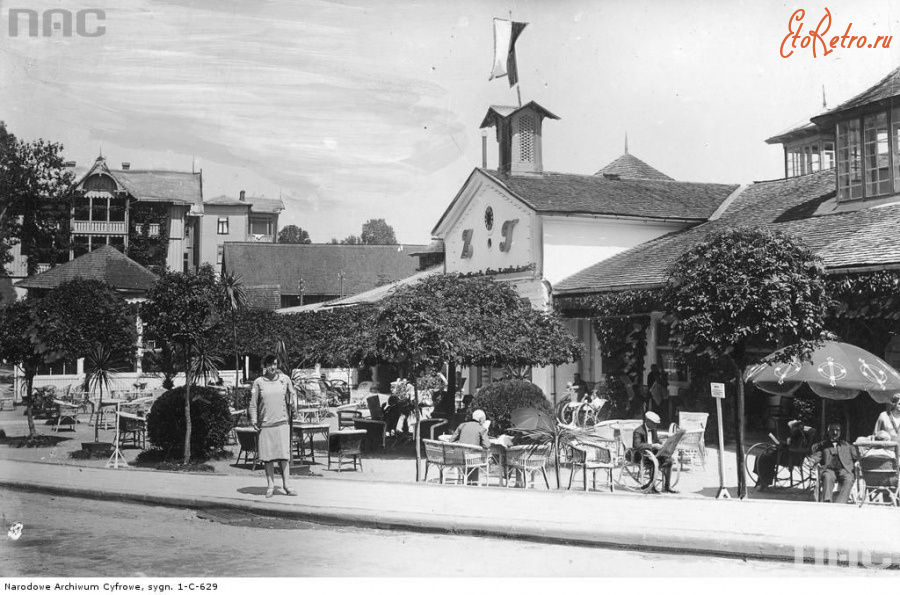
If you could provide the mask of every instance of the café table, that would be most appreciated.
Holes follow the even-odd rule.
[[[64,418],[68,418],[70,421],[66,424],[71,426],[72,430],[75,431],[75,426],[78,422],[77,416],[82,406],[80,403],[74,403],[53,399],[53,403],[57,410],[57,422],[54,431],[59,432],[59,428],[62,423]]]
[[[312,462],[315,462],[314,445],[313,447],[314,437],[321,434],[327,446],[330,428],[328,424],[314,423],[295,423],[293,426],[293,431],[296,438],[295,445],[296,445],[298,457],[303,457],[305,450],[305,441],[308,436],[309,444],[309,449]]]
[[[108,414],[118,411],[119,406],[127,401],[116,399],[103,399],[101,407],[100,400],[92,398],[89,401],[92,407],[92,412],[89,421],[90,424],[92,419],[94,424],[102,423],[102,429],[110,429],[110,422],[108,418]]]

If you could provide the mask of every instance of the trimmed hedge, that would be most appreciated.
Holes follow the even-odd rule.
[[[232,422],[227,399],[214,389],[201,386],[192,386],[191,391],[191,452],[193,460],[204,460],[223,449],[232,426]],[[150,443],[164,452],[166,457],[179,457],[183,454],[185,431],[184,400],[185,387],[181,386],[168,391],[157,399],[147,417],[147,430]]]
[[[552,418],[553,414],[551,405],[540,388],[531,382],[523,380],[505,380],[492,383],[482,388],[470,407],[471,410],[482,409],[492,422],[490,428],[490,434],[496,436],[505,433],[507,429],[511,427],[510,414],[513,410],[524,407],[531,407],[548,413]]]

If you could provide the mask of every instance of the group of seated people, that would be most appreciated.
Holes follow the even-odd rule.
[[[861,457],[858,447],[842,438],[842,425],[837,422],[828,423],[824,441],[813,444],[813,430],[798,420],[789,423],[790,435],[788,439],[766,452],[757,459],[757,491],[763,491],[772,485],[778,466],[799,467],[807,455],[818,468],[822,502],[848,503],[855,476],[854,469]],[[878,416],[872,437],[873,441],[885,443],[885,448],[869,448],[862,457],[872,457],[897,458],[893,443],[900,443],[900,393],[892,396],[886,411]]]

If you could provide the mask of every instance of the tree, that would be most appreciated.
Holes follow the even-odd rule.
[[[363,243],[360,236],[351,235],[346,238],[340,241],[340,244],[353,245],[357,245]]]
[[[136,329],[133,315],[125,299],[106,284],[95,280],[76,279],[59,285],[34,304],[35,320],[30,330],[31,338],[46,364],[64,360],[73,360],[87,356],[98,345],[104,345],[111,353],[116,354],[118,363],[122,365],[133,360],[136,347]]]
[[[371,324],[354,327],[373,334],[358,341],[370,352],[361,355],[365,359],[399,364],[406,375],[413,375],[424,367],[440,367],[445,363],[449,365],[447,397],[441,401],[436,411],[446,417],[452,416],[454,404],[456,365],[507,365],[520,368],[530,365],[557,365],[575,360],[581,355],[582,344],[566,330],[555,316],[534,309],[520,298],[513,287],[486,277],[466,277],[456,274],[442,274],[428,277],[418,283],[399,288],[376,306]],[[415,438],[417,463],[420,457],[418,434]]]
[[[830,304],[824,281],[822,263],[808,247],[785,233],[758,228],[725,228],[712,235],[677,260],[668,272],[667,300],[669,311],[676,318],[671,328],[677,348],[684,353],[723,364],[730,370],[736,385],[736,449],[739,497],[746,497],[743,445],[744,409],[744,386],[742,380],[742,368],[748,364],[747,349],[750,345],[790,345],[786,358],[801,357],[809,353],[822,332],[824,317]]]
[[[148,338],[169,342],[178,346],[186,375],[184,413],[185,417],[185,440],[183,464],[189,464],[191,457],[191,390],[193,371],[192,360],[200,343],[209,340],[220,319],[217,307],[220,295],[214,270],[208,265],[204,265],[196,272],[170,272],[163,275],[149,292],[141,310]]]
[[[277,243],[284,244],[310,244],[311,242],[308,232],[295,225],[288,225],[280,231],[277,237]]]
[[[106,345],[98,344],[87,355],[84,360],[84,390],[89,394],[95,390],[99,392],[98,404],[96,410],[94,443],[99,442],[99,413],[102,409],[103,403],[103,393],[104,387],[110,393],[110,385],[114,377],[117,363],[114,353]]]
[[[37,435],[33,414],[33,379],[37,373],[38,367],[43,361],[30,337],[30,329],[34,320],[34,307],[36,300],[31,298],[7,304],[0,308],[0,358],[15,366],[22,368],[26,385],[25,404],[29,439],[34,440]]]
[[[371,219],[363,224],[360,239],[360,243],[364,244],[393,245],[398,243],[396,239],[394,231],[392,227],[386,223],[384,219]]]
[[[248,301],[244,286],[240,277],[235,275],[231,272],[226,272],[220,277],[219,288],[219,306],[220,310],[227,312],[231,320],[232,334],[232,346],[234,355],[235,375],[235,388],[238,384],[240,369],[239,352],[237,348],[237,318],[239,313],[247,307]]]
[[[62,151],[62,145],[42,140],[27,142],[19,140],[7,130],[4,123],[0,121],[0,267],[12,260],[11,248],[16,242],[23,245],[23,254],[27,254],[29,275],[35,274],[39,263],[46,262],[54,264],[60,260],[67,249],[68,234],[65,226],[69,213],[68,197],[74,175],[66,169]]]

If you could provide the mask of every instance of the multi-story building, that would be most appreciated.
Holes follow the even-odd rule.
[[[245,191],[241,190],[238,199],[223,195],[204,201],[204,215],[201,227],[200,239],[202,262],[211,264],[219,271],[222,266],[225,242],[255,242],[274,243],[277,238],[279,213],[285,209],[282,200],[259,197],[246,198]]]
[[[282,200],[257,197],[246,199],[244,191],[235,199],[222,196],[204,202],[202,172],[130,169],[130,163],[121,163],[121,169],[110,169],[103,156],[97,158],[91,167],[77,177],[72,193],[70,217],[66,223],[70,240],[69,261],[106,245],[113,246],[136,262],[158,272],[166,268],[178,271],[194,270],[203,262],[220,269],[224,241],[257,242],[274,242],[278,231],[278,215],[285,208]],[[21,297],[25,290],[17,282],[29,276],[21,244],[16,244],[12,251],[13,261],[7,266],[9,277],[0,278],[0,292],[6,300]],[[37,273],[46,271],[51,265],[44,262],[37,267]]]

